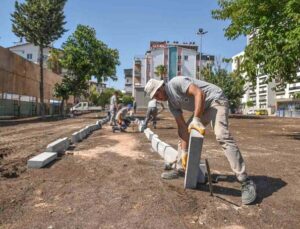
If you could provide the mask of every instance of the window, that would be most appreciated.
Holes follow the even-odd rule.
[[[27,59],[30,60],[32,60],[32,54],[30,53],[27,54]]]
[[[182,71],[181,70],[181,66],[179,64],[178,66],[178,72]]]
[[[181,55],[178,55],[178,60],[181,60]]]
[[[186,61],[188,60],[188,56],[186,54],[184,57],[185,62]]]

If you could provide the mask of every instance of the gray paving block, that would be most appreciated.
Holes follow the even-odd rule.
[[[193,129],[192,129],[190,133],[189,145],[188,152],[188,158],[186,171],[185,176],[184,184],[184,188],[188,189],[192,189],[196,188],[199,170],[200,159],[203,143],[204,137],[197,131]]]
[[[82,129],[79,131],[80,139],[83,140],[85,138],[86,134],[85,135],[85,131],[86,130]]]
[[[44,152],[28,160],[27,165],[28,168],[41,168],[43,167],[57,158],[57,153],[55,152]]]
[[[47,147],[45,151],[46,152],[63,152],[68,148],[70,143],[68,138],[66,137],[64,138],[62,138],[55,141],[47,145]]]
[[[72,143],[76,143],[80,141],[81,140],[80,137],[80,132],[76,132],[72,134],[71,139]]]
[[[160,141],[157,135],[153,137],[151,142],[152,148],[155,152],[158,152],[158,144]]]
[[[201,159],[198,172],[197,181],[199,183],[203,183],[201,184],[205,183],[205,175],[207,174],[207,170],[206,166],[205,161],[202,161]]]
[[[178,153],[178,151],[173,148],[174,147],[169,146],[165,148],[164,157],[165,162],[168,163],[174,163],[172,162],[176,161]]]
[[[151,141],[150,136],[154,134],[149,128],[148,128],[144,130],[144,132],[147,138]]]
[[[159,155],[163,158],[164,158],[166,148],[171,146],[169,145],[164,142],[160,141],[159,143],[158,141],[158,147],[157,147]]]

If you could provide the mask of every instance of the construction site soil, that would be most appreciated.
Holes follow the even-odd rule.
[[[183,190],[183,178],[167,181],[160,178],[164,163],[157,153],[152,152],[150,143],[143,133],[138,133],[135,129],[129,128],[127,133],[113,133],[109,125],[104,125],[103,129],[95,131],[86,139],[70,147],[68,151],[54,162],[42,169],[26,169],[27,159],[43,151],[49,143],[61,137],[70,137],[72,133],[89,124],[95,123],[102,115],[93,113],[67,119],[42,121],[22,121],[0,122],[0,228],[162,228],[299,228],[300,222],[300,119],[266,118],[237,116],[230,119],[230,129],[240,148],[246,163],[248,173],[256,183],[258,195],[257,201],[253,205],[245,206],[241,205],[240,186],[236,181],[228,162],[216,140],[210,127],[207,128],[202,158],[208,158],[214,179],[221,175],[226,175],[213,184],[214,197],[210,197],[208,185],[201,185],[195,190]],[[177,149],[177,128],[174,120],[168,112],[164,112],[159,119],[157,129],[150,128],[159,135],[159,138]]]

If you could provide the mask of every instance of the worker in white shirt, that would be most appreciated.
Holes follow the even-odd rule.
[[[110,115],[110,125],[112,126],[116,124],[116,119],[115,121],[116,115],[116,114],[118,106],[118,93],[116,90],[112,96],[111,95],[110,102],[110,109],[109,107]]]
[[[163,103],[159,102],[155,99],[151,99],[148,103],[148,107],[146,117],[144,123],[143,129],[146,129],[149,122],[150,120],[151,122],[152,120],[154,129],[156,129],[157,119],[157,115],[163,111],[164,110],[164,106]],[[159,104],[161,108],[159,112],[158,110],[158,106]]]

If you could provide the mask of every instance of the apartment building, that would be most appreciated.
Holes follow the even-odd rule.
[[[132,77],[133,76],[132,71],[134,69],[130,68],[132,69],[124,69],[125,83],[125,85],[124,90],[126,94],[131,95],[132,95],[132,88],[133,84]]]
[[[212,64],[215,59],[213,55],[207,55],[198,53],[198,46],[193,42],[186,42],[180,43],[176,41],[171,43],[168,41],[151,41],[149,50],[146,51],[145,55],[135,57],[133,65],[132,90],[132,95],[136,100],[138,106],[145,106],[147,99],[144,95],[144,88],[149,79],[153,78],[156,79],[161,79],[161,76],[156,74],[156,67],[160,65],[164,65],[167,69],[167,74],[162,78],[167,82],[176,76],[181,75],[187,76],[199,79],[200,77],[200,69],[208,64]]]
[[[243,109],[243,113],[247,114],[249,110],[265,109],[268,110],[268,114],[272,114],[283,117],[300,117],[300,99],[294,99],[296,93],[300,93],[300,69],[298,73],[299,80],[297,83],[291,84],[287,84],[285,87],[281,88],[276,84],[274,80],[267,82],[269,76],[258,73],[256,81],[256,85],[254,87],[251,82],[246,82],[245,87],[245,93],[242,99]],[[241,52],[232,57],[232,69],[233,71],[239,68],[240,63],[242,60],[244,53],[245,52]],[[248,101],[253,101],[253,107],[247,107],[246,105]]]

